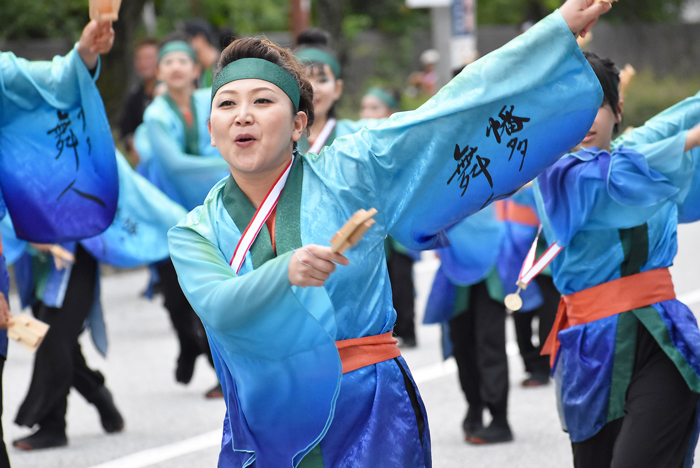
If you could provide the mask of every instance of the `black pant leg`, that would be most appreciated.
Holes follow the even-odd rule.
[[[535,311],[522,312],[518,311],[512,313],[513,322],[515,330],[517,343],[519,348],[520,354],[523,360],[526,372],[533,373],[536,366],[533,366],[533,361],[536,361],[539,353],[537,347],[535,347],[532,341],[532,337],[533,331],[532,326],[532,322],[536,314]]]
[[[467,310],[450,319],[449,326],[450,338],[453,345],[453,353],[458,369],[458,375],[461,387],[471,410],[479,414],[484,405],[481,395],[481,379],[476,357],[477,350],[474,335],[473,311]],[[464,304],[465,309],[468,304]]]
[[[203,325],[186,298],[179,284],[174,266],[171,259],[158,264],[157,268],[165,301],[164,305],[169,314],[170,318],[179,340],[181,354],[192,355],[198,355],[202,353],[207,353],[211,356]]]
[[[508,366],[506,350],[505,327],[506,311],[504,305],[492,299],[488,292],[485,282],[474,285],[471,289],[470,307],[473,311],[474,317],[474,335],[476,343],[476,358],[481,378],[481,393],[482,399],[496,421],[506,422],[507,417],[507,403],[509,387]]]
[[[616,468],[682,468],[696,414],[698,394],[691,391],[675,365],[660,347],[645,327],[639,325],[634,371],[626,397],[622,427],[615,445],[611,467]]]
[[[539,275],[536,279],[542,295],[543,301],[543,305],[536,311],[539,318],[538,336],[540,345],[537,352],[540,352],[553,326],[561,299],[561,295],[555,287],[552,276],[543,275]],[[547,366],[549,372],[549,356],[543,356]]]
[[[5,356],[0,355],[0,468],[10,468],[9,460],[4,439],[4,434],[1,419],[3,412],[3,400],[2,381],[2,377],[4,368],[4,364],[6,359]]]
[[[532,329],[530,324],[529,329],[529,336],[521,338],[530,343],[527,353],[523,354],[521,346],[521,353],[525,362],[526,371],[533,374],[546,375],[550,374],[549,356],[541,356],[542,347],[545,342],[554,323],[556,316],[561,296],[554,285],[552,277],[545,275],[538,275],[536,280],[540,289],[543,300],[543,304],[537,309],[535,309],[530,317],[530,322],[536,315],[539,319],[538,331],[539,345],[535,347],[532,343]],[[516,335],[518,334],[517,321],[521,313],[517,312],[513,314],[516,324]],[[521,337],[518,335],[518,343],[520,347]]]
[[[91,401],[98,390],[104,385],[105,381],[103,374],[97,370],[93,370],[88,367],[79,344],[75,347],[74,358],[74,376],[72,385],[87,401]]]
[[[38,424],[44,427],[49,426],[57,430],[65,430],[65,413],[67,406],[67,397],[74,378],[74,358],[79,336],[85,320],[89,314],[93,304],[98,263],[80,245],[76,250],[75,258],[62,307],[54,308],[41,304],[37,311],[37,318],[49,324],[50,328],[36,353],[31,383],[27,396],[21,405],[15,420],[16,424],[29,427]]]
[[[414,321],[415,313],[415,297],[412,273],[413,264],[414,262],[412,258],[398,252],[393,252],[387,263],[389,277],[392,290],[392,299],[397,315],[396,323],[394,329],[394,334],[406,340],[415,340],[415,325]]]
[[[622,417],[607,424],[594,436],[584,441],[572,443],[574,468],[609,468],[611,463],[616,439],[622,426]]]
[[[638,329],[633,375],[626,396],[624,417],[606,424],[601,431],[588,440],[572,444],[575,468],[682,468],[696,414],[698,394],[691,392],[678,370],[644,326],[640,325]]]

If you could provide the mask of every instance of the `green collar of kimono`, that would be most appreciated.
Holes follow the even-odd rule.
[[[185,145],[184,152],[190,155],[200,156],[199,146],[198,123],[197,111],[195,106],[194,95],[191,96],[190,101],[190,109],[192,113],[192,126],[189,127],[179,107],[169,95],[170,94],[164,93],[164,99],[181,122],[183,126],[185,139]]]
[[[264,224],[250,250],[254,268],[258,268],[267,261],[294,249],[302,247],[300,228],[300,212],[303,176],[303,165],[302,158],[298,154],[294,162],[276,208],[275,234],[276,252],[272,249],[271,238],[266,224]],[[223,204],[241,234],[243,233],[257,211],[250,201],[238,186],[233,177],[229,176],[225,184],[222,194]]]

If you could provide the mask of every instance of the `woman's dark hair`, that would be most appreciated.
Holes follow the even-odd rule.
[[[289,49],[285,49],[265,39],[249,37],[234,41],[222,51],[215,72],[214,79],[223,68],[234,61],[246,58],[256,58],[265,60],[280,66],[292,76],[299,86],[300,93],[299,110],[307,114],[307,134],[314,121],[313,92],[311,84],[301,76],[304,68]]]
[[[165,45],[171,42],[179,41],[189,43],[189,37],[184,32],[178,31],[173,31],[165,36],[161,41],[158,48],[162,48]]]
[[[330,33],[320,28],[308,28],[300,33],[296,39],[296,51],[297,53],[310,48],[319,49],[327,53],[337,60],[339,59],[335,51],[330,47],[331,37]],[[308,67],[314,75],[325,76],[325,67],[319,63],[311,63]],[[336,118],[336,103],[334,103],[328,111],[328,118]],[[334,78],[337,80],[341,78],[339,75]]]
[[[329,32],[319,28],[308,28],[299,34],[296,39],[296,45],[299,50],[303,50],[303,48],[316,48],[321,49],[329,53],[335,57],[334,51],[330,48],[331,36]]]
[[[584,56],[588,61],[596,75],[600,83],[604,93],[604,97],[603,104],[608,103],[616,116],[619,108],[620,93],[619,90],[620,79],[619,77],[620,71],[611,60],[602,58],[591,52],[584,52]],[[614,130],[617,134],[618,126],[616,123]]]

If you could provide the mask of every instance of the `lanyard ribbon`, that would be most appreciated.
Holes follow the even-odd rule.
[[[326,123],[312,146],[310,147],[309,152],[318,154],[325,144],[325,143],[332,132],[337,122],[336,119],[329,119]]]
[[[294,153],[291,160],[285,170],[279,177],[258,208],[255,214],[245,230],[237,245],[233,256],[230,262],[230,265],[238,275],[247,254],[264,224],[275,209],[282,191],[285,185],[295,159]]]
[[[563,248],[556,243],[552,244],[539,259],[535,260],[538,241],[543,227],[540,225],[535,239],[524,261],[516,284],[519,288],[516,292],[505,297],[505,305],[509,310],[516,311],[522,308],[523,303],[520,297],[520,291],[526,289],[531,281],[547,267]]]
[[[563,248],[556,243],[552,244],[535,263],[535,257],[538,241],[543,227],[540,225],[535,239],[526,257],[520,272],[517,284],[521,289],[526,289],[530,282],[547,267]]]

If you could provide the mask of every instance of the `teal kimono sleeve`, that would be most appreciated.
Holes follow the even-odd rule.
[[[534,186],[539,215],[544,225],[547,238],[551,243],[555,241],[561,246],[566,246],[579,231],[588,230],[632,228],[644,223],[667,203],[674,201],[681,191],[673,182],[657,171],[649,167],[646,157],[634,150],[620,147],[611,154],[606,151],[598,151],[594,149],[582,149],[562,159],[544,172],[536,179]],[[675,143],[668,142],[672,149]]]
[[[185,153],[182,147],[161,121],[152,118],[144,122],[150,145],[150,150],[162,173],[163,182],[170,185],[177,194],[177,199],[186,209],[191,209],[202,204],[208,193],[216,183],[229,174],[229,164],[219,156],[204,157]],[[167,194],[169,190],[164,190]]]
[[[295,464],[318,443],[330,425],[340,385],[342,368],[334,341],[313,316],[303,307],[290,286],[287,270],[291,252],[266,262],[258,268],[238,277],[215,243],[212,230],[217,220],[197,220],[199,216],[207,217],[206,204],[200,209],[195,210],[169,233],[171,255],[184,293],[202,320],[208,335],[217,369],[217,374],[227,396],[228,417],[234,430],[232,443],[234,452],[248,453],[261,466],[285,466],[279,461],[293,459]]]
[[[646,122],[644,126],[635,129],[618,137],[612,144],[616,147],[623,146],[636,149],[647,156],[647,151],[657,157],[650,159],[649,164],[664,174],[674,171],[677,175],[676,182],[680,187],[689,176],[688,189],[683,191],[679,199],[679,222],[684,223],[694,222],[700,219],[700,175],[698,171],[700,164],[700,149],[696,148],[681,155],[677,152],[667,153],[653,151],[653,146],[657,143],[670,138],[677,137],[685,144],[685,136],[688,130],[700,123],[700,93],[671,107]]]
[[[582,140],[592,123],[602,100],[602,89],[561,14],[557,11],[508,44],[468,66],[436,95],[415,111],[395,114],[381,125],[338,140],[326,150],[325,158],[337,162],[338,170],[349,184],[372,193],[365,198],[378,209],[389,234],[408,248],[423,249],[434,247],[441,241],[441,231],[498,199],[506,197],[531,180]],[[353,173],[359,174],[354,181],[349,178]]]
[[[79,70],[86,70],[86,66],[76,51],[77,44],[66,56],[57,56],[51,61],[30,61],[17,57],[11,52],[0,53],[0,73],[2,77],[3,91],[0,95],[3,101],[7,100],[24,109],[31,109],[37,106],[38,102],[44,101],[54,108],[65,109],[73,107],[81,101]],[[99,77],[100,62],[98,58],[98,65],[92,76],[93,81]],[[0,111],[4,112],[6,106],[0,103]],[[2,115],[1,123],[7,116]]]

